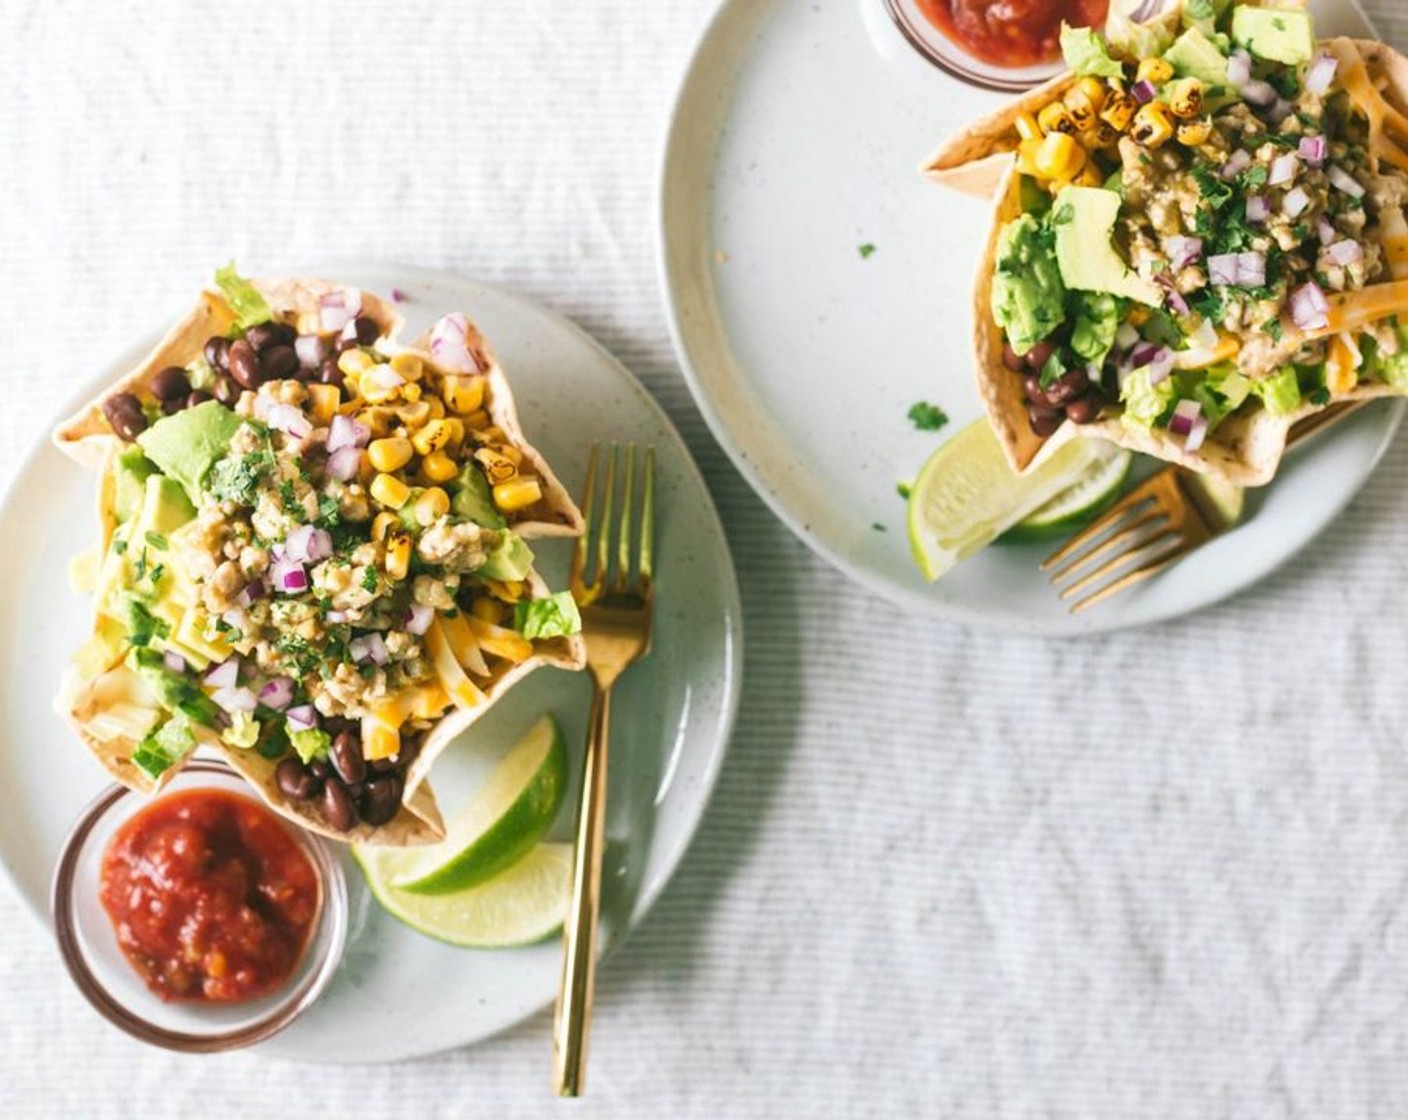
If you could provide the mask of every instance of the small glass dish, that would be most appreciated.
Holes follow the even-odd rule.
[[[80,991],[105,1018],[136,1038],[171,1050],[208,1053],[244,1047],[269,1038],[290,1024],[322,994],[339,964],[347,937],[349,908],[346,882],[341,861],[320,838],[289,825],[285,827],[313,863],[321,892],[307,946],[291,977],[276,993],[252,1001],[226,1004],[197,1001],[164,1001],[150,990],[121,950],[111,921],[99,898],[102,857],[115,831],[129,818],[167,793],[196,789],[219,789],[254,799],[246,782],[221,761],[198,759],[187,764],[155,799],[114,784],[97,797],[81,815],[66,841],[52,882],[51,905],[56,935],[63,960]]]
[[[1008,67],[987,62],[968,53],[927,18],[915,0],[883,0],[891,18],[909,44],[930,63],[951,76],[980,88],[1005,92],[1018,92],[1034,87],[1054,77],[1065,69],[1065,63],[1059,56],[1050,61],[1023,67]]]

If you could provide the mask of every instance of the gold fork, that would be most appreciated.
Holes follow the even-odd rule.
[[[564,929],[564,955],[554,1028],[554,1087],[560,1096],[579,1096],[583,1089],[587,1038],[593,998],[604,835],[611,689],[622,671],[649,652],[651,632],[655,448],[646,447],[641,482],[638,543],[633,549],[635,444],[625,447],[619,515],[613,537],[613,510],[619,447],[612,443],[606,463],[599,517],[595,514],[600,445],[592,445],[582,506],[586,529],[573,551],[569,587],[580,608],[593,694],[576,831],[571,904]],[[587,574],[594,549],[595,562],[590,581]]]
[[[1160,572],[1210,540],[1232,529],[1240,521],[1243,505],[1243,488],[1176,466],[1169,466],[1159,471],[1040,563],[1063,600],[1083,596],[1070,605],[1071,614],[1080,612]],[[1292,428],[1287,440],[1288,449],[1368,403],[1361,401],[1332,405],[1303,419]]]

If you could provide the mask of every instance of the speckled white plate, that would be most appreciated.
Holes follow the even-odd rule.
[[[501,358],[514,387],[525,429],[574,493],[579,492],[591,441],[623,440],[656,445],[658,460],[658,594],[653,653],[616,688],[603,917],[608,937],[638,921],[667,882],[696,828],[721,762],[737,706],[743,644],[737,584],[723,533],[705,485],[669,419],[623,366],[572,323],[512,293],[454,276],[398,266],[343,263],[303,273],[337,278],[384,294],[401,289],[409,339],[448,310],[465,310],[479,323]],[[0,507],[0,536],[13,545],[0,551],[0,731],[0,857],[22,899],[46,922],[48,884],[64,835],[81,809],[106,782],[105,775],[50,708],[62,668],[91,625],[86,603],[67,588],[68,558],[91,545],[96,528],[94,479],[49,446],[45,430]],[[480,1040],[552,1002],[561,958],[557,939],[524,949],[484,952],[456,949],[416,934],[379,910],[349,859],[353,923],[342,968],[324,998],[288,1031],[263,1045],[269,1053],[316,1062],[380,1062],[430,1053]],[[438,762],[433,781],[443,808],[453,811],[509,745],[546,709],[557,714],[579,761],[589,694],[585,676],[544,668],[516,688]],[[74,407],[147,351],[160,334],[155,331],[74,396]],[[566,542],[534,542],[549,581],[563,587],[568,554]],[[569,838],[571,810],[565,810],[554,831]],[[56,954],[44,967],[61,968]]]
[[[661,171],[661,270],[676,346],[696,400],[719,441],[764,500],[809,545],[862,583],[916,613],[1043,634],[1079,634],[1152,622],[1191,611],[1244,588],[1290,557],[1328,524],[1367,478],[1401,419],[1404,402],[1377,404],[1291,458],[1246,524],[1159,577],[1081,616],[1071,617],[1036,569],[1043,547],[991,547],[929,586],[911,564],[898,481],[910,479],[940,441],[981,414],[969,352],[971,279],[989,223],[988,206],[923,180],[917,167],[939,139],[1002,103],[1004,95],[968,87],[920,58],[891,23],[881,0],[728,0],[704,34],[679,93]],[[1321,34],[1373,34],[1363,16],[1347,0],[1311,0]],[[918,399],[936,402],[953,418],[949,430],[937,434],[914,432],[905,413]]]

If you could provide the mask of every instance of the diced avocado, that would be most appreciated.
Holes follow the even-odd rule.
[[[1196,27],[1210,36],[1216,32],[1218,22],[1233,0],[1185,0],[1181,5],[1181,21],[1184,28]]]
[[[1228,85],[1227,58],[1214,42],[1199,28],[1194,27],[1182,33],[1164,54],[1164,59],[1173,67],[1177,77],[1192,77],[1211,87]]]
[[[990,300],[994,320],[1005,331],[1009,345],[1020,355],[1051,334],[1064,320],[1065,287],[1057,264],[1050,224],[1025,212],[1005,227],[1000,235]]]
[[[1121,204],[1121,196],[1101,188],[1071,186],[1057,194],[1053,211],[1056,257],[1064,284],[1071,289],[1103,292],[1123,296],[1151,306],[1161,306],[1162,294],[1157,286],[1130,270],[1113,245],[1112,236]]]
[[[1172,41],[1180,25],[1180,10],[1183,4],[1175,3],[1165,4],[1151,16],[1147,0],[1110,0],[1104,31],[1112,54],[1129,58],[1157,57]]]
[[[490,488],[487,478],[477,464],[471,462],[463,465],[458,476],[451,484],[453,491],[451,510],[456,516],[469,520],[488,528],[503,528],[508,523],[493,505]]]
[[[167,476],[154,474],[145,479],[143,501],[134,530],[134,546],[140,547],[146,533],[166,534],[179,528],[193,519],[195,515],[195,508],[183,487],[175,480]]]
[[[209,726],[215,725],[219,719],[219,709],[211,699],[203,693],[193,679],[174,672],[166,666],[162,655],[155,650],[136,648],[131,652],[131,664],[155,694],[163,707],[172,712],[181,712],[195,722]]]
[[[136,515],[142,504],[146,479],[157,472],[157,467],[145,456],[140,447],[130,447],[116,458],[113,467],[115,489],[114,500],[114,514],[119,523],[124,522]]]
[[[1291,65],[1307,63],[1314,55],[1315,39],[1313,20],[1307,11],[1295,9],[1244,5],[1233,9],[1231,27],[1232,40],[1258,57]]]
[[[499,543],[489,554],[485,564],[478,569],[475,574],[487,578],[505,581],[514,581],[524,579],[531,568],[534,560],[533,553],[523,540],[513,533],[505,533]]]
[[[198,503],[206,476],[215,462],[225,456],[235,434],[244,422],[241,417],[213,399],[163,418],[140,434],[137,441],[148,457],[163,473],[181,484],[193,502]]]
[[[1295,411],[1301,405],[1301,394],[1299,386],[1297,369],[1293,366],[1286,366],[1274,375],[1252,383],[1250,388],[1262,401],[1267,411],[1274,415],[1285,415]]]

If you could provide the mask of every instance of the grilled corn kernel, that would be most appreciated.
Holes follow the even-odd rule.
[[[421,427],[433,418],[433,410],[428,400],[423,399],[418,401],[410,402],[399,405],[395,408],[395,413],[406,427],[413,430]]]
[[[1069,179],[1079,172],[1086,160],[1086,152],[1073,137],[1063,132],[1049,132],[1035,154],[1034,162],[1039,175],[1051,179]]]
[[[365,400],[373,404],[390,404],[401,398],[403,389],[411,389],[412,385],[395,384],[384,376],[385,368],[377,364],[358,375],[358,391]]]
[[[518,473],[516,464],[506,457],[488,448],[482,448],[475,452],[475,459],[483,465],[487,476],[491,484],[496,485],[511,482],[516,478]]]
[[[406,503],[410,496],[410,488],[402,481],[389,474],[382,473],[376,475],[370,486],[371,496],[381,505],[397,510]]]
[[[437,396],[422,397],[422,402],[428,407],[430,418],[435,419],[445,418],[446,412],[446,408],[442,399]]]
[[[403,352],[392,357],[389,363],[394,370],[409,382],[416,382],[420,380],[423,374],[423,363],[421,358],[412,352]]]
[[[463,415],[475,412],[483,403],[485,388],[485,379],[481,376],[446,375],[443,381],[442,396],[450,411]]]
[[[357,348],[351,348],[341,353],[338,358],[337,363],[339,370],[346,375],[359,375],[365,372],[377,364],[373,358],[365,352]]]
[[[1036,119],[1031,113],[1023,112],[1018,115],[1015,121],[1015,128],[1021,140],[1039,140],[1043,134],[1042,130]]]
[[[385,544],[384,570],[389,578],[399,581],[404,579],[408,573],[412,542],[411,534],[399,527],[388,533]]]
[[[444,418],[449,431],[449,446],[456,447],[463,443],[465,436],[465,425],[461,419],[454,417]]]
[[[1017,151],[1016,164],[1019,173],[1032,177],[1038,177],[1035,160],[1035,156],[1042,143],[1041,139],[1030,139],[1020,141]]]
[[[1097,113],[1103,107],[1105,95],[1104,88],[1094,79],[1084,78],[1069,90],[1063,98],[1063,102],[1077,130],[1083,132],[1090,130],[1098,121]]]
[[[1097,120],[1094,127],[1077,135],[1079,140],[1088,150],[1103,150],[1114,146],[1118,140],[1120,134],[1107,121]]]
[[[320,426],[327,426],[337,411],[341,396],[339,388],[333,385],[315,383],[307,386],[311,406],[310,410],[314,422]]]
[[[380,472],[390,472],[402,468],[411,460],[413,453],[412,441],[401,437],[392,437],[372,441],[368,447],[368,456],[373,466]]]
[[[474,617],[493,624],[499,624],[504,620],[506,613],[502,605],[498,602],[491,598],[484,597],[475,600],[470,607],[470,614]]]
[[[490,423],[488,413],[481,409],[468,414],[464,418],[464,423],[469,430],[477,433],[486,430]]]
[[[1172,64],[1161,58],[1145,58],[1139,63],[1136,80],[1141,81],[1147,81],[1155,85],[1160,85],[1168,81],[1173,77],[1174,71]]]
[[[1097,115],[1119,133],[1127,129],[1138,107],[1133,97],[1121,91],[1111,90],[1103,107]]]
[[[1205,119],[1201,119],[1178,124],[1177,130],[1177,140],[1182,144],[1189,147],[1196,147],[1205,143],[1211,135],[1211,122]]]
[[[409,382],[400,387],[400,394],[403,399],[412,402],[417,402],[421,399],[423,391],[421,385],[415,382]]]
[[[1064,104],[1058,101],[1050,103],[1039,111],[1037,119],[1039,124],[1048,135],[1053,132],[1070,133],[1076,131],[1076,126]]]
[[[495,450],[511,461],[517,466],[521,467],[523,456],[521,450],[509,444],[505,444]]]
[[[432,420],[425,424],[411,439],[411,443],[417,453],[425,456],[442,449],[449,443],[451,430],[445,420]]]
[[[1174,116],[1184,120],[1189,120],[1197,117],[1202,113],[1204,106],[1204,91],[1202,82],[1196,78],[1189,77],[1180,79],[1169,86],[1169,107]]]
[[[459,473],[455,462],[442,452],[433,452],[424,458],[421,465],[422,470],[426,478],[433,482],[444,482],[454,478]]]
[[[371,539],[379,544],[384,540],[389,529],[399,523],[399,519],[396,514],[384,510],[376,515],[371,524]]]
[[[1099,187],[1103,186],[1105,178],[1093,161],[1088,161],[1078,176],[1073,180],[1076,185],[1091,187]]]
[[[1149,102],[1136,113],[1130,132],[1133,139],[1142,145],[1151,148],[1160,148],[1173,134],[1173,123],[1167,107],[1158,102]]]
[[[426,528],[450,511],[450,500],[445,490],[439,487],[431,487],[422,492],[415,501],[413,510],[416,522]]]
[[[1104,105],[1108,92],[1107,87],[1097,78],[1087,76],[1078,81],[1075,88],[1082,90],[1093,105],[1097,112]]]
[[[493,486],[492,492],[495,504],[502,511],[509,512],[524,509],[538,502],[542,496],[541,486],[536,479],[520,479]]]

